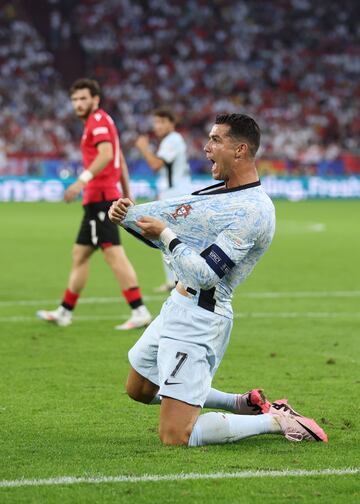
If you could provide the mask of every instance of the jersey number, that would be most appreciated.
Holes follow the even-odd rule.
[[[98,242],[98,239],[96,227],[96,220],[90,220],[89,222],[91,230],[91,240],[94,246],[96,246]]]
[[[186,353],[181,352],[177,352],[176,357],[177,359],[181,358],[172,372],[170,376],[173,377],[175,377],[185,362],[188,357],[188,354]]]

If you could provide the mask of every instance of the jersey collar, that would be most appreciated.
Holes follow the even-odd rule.
[[[231,192],[239,191],[255,187],[260,186],[261,184],[260,180],[256,181],[248,184],[242,185],[232,188],[226,188],[225,183],[223,182],[201,189],[192,193],[192,195],[200,195],[217,194],[221,194]]]

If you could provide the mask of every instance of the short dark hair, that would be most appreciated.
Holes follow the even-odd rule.
[[[258,125],[254,119],[244,114],[238,114],[235,113],[231,114],[220,114],[216,116],[215,124],[225,124],[230,126],[229,135],[237,139],[244,139],[248,142],[249,146],[250,154],[254,157],[259,147],[260,143],[260,129]]]
[[[88,78],[79,78],[74,82],[70,88],[69,93],[71,97],[73,93],[78,90],[84,89],[88,89],[92,97],[97,96],[101,97],[101,91],[99,83],[95,80]]]
[[[177,118],[174,112],[168,108],[164,107],[162,107],[155,109],[153,112],[153,116],[161,117],[162,118],[166,118],[171,122],[175,124],[177,123]]]

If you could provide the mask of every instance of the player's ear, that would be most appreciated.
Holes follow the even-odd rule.
[[[239,143],[236,148],[235,151],[235,159],[240,160],[240,159],[244,159],[247,155],[248,151],[248,145],[245,143]]]

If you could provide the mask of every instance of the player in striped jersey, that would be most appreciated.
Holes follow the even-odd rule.
[[[64,196],[65,201],[72,202],[83,190],[83,201],[84,215],[73,251],[73,262],[68,284],[61,305],[54,311],[41,310],[36,314],[43,320],[67,327],[72,321],[72,314],[80,294],[84,288],[88,277],[89,261],[96,248],[101,248],[105,260],[112,270],[132,311],[130,319],[124,323],[116,326],[116,329],[125,330],[145,326],[150,323],[151,317],[142,300],[135,271],[121,244],[118,228],[108,219],[108,211],[113,201],[121,196],[118,186],[120,180],[123,196],[130,197],[129,180],[127,165],[121,150],[117,129],[111,117],[100,106],[100,88],[97,82],[89,79],[78,79],[70,89],[70,96],[75,113],[84,123],[84,129],[80,145],[84,168],[77,181],[68,187]]]

